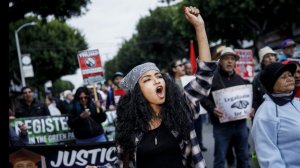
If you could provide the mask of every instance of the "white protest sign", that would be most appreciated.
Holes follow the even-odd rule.
[[[251,83],[246,85],[242,85],[230,87],[212,92],[213,97],[217,108],[223,111],[224,113],[223,117],[219,119],[221,123],[248,118],[251,111],[253,98],[252,91],[252,87]]]

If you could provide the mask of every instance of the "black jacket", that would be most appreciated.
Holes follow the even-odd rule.
[[[107,117],[105,113],[100,107],[99,112],[100,113],[97,113],[95,104],[91,101],[88,103],[88,107],[91,113],[90,117],[84,119],[80,117],[80,114],[84,111],[84,107],[80,105],[81,104],[76,101],[72,101],[72,109],[69,114],[68,117],[68,123],[69,127],[73,130],[74,134],[74,136],[78,139],[83,139],[92,138],[100,135],[104,133],[103,127],[102,127],[101,123],[105,121]]]
[[[29,107],[28,103],[27,105],[23,99],[22,99],[17,106],[15,112],[15,116],[16,118],[27,117],[42,116],[46,116],[50,115],[50,113],[48,107],[43,103],[42,103],[35,99],[33,99],[33,101]]]
[[[254,78],[252,83],[253,87],[253,107],[256,111],[258,108],[262,103],[264,101],[263,96],[266,92],[266,91],[260,81],[260,74],[262,73],[258,73]]]

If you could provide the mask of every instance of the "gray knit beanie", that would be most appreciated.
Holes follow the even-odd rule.
[[[148,63],[141,64],[133,68],[121,81],[119,85],[119,87],[120,87],[126,90],[133,90],[140,77],[146,72],[150,70],[154,70],[160,72],[160,71],[155,64],[151,62],[146,62]]]

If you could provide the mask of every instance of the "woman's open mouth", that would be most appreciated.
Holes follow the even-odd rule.
[[[158,86],[156,89],[156,93],[159,98],[164,98],[165,96],[164,90],[162,86]]]

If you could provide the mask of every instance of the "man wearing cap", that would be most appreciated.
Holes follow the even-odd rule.
[[[253,108],[256,110],[262,104],[263,100],[263,95],[265,94],[265,90],[260,81],[260,73],[261,75],[260,71],[254,78],[252,83],[253,85]],[[276,62],[277,58],[277,53],[270,48],[269,46],[265,46],[259,50],[259,61],[261,69],[261,71],[264,70],[265,66],[266,66],[272,63]]]
[[[212,93],[217,90],[223,89],[234,86],[248,84],[249,82],[244,80],[242,77],[235,73],[234,69],[237,61],[240,57],[230,47],[226,47],[220,54],[218,68],[214,73],[214,77],[212,82],[212,86],[210,94],[208,98],[201,102],[203,106],[208,112],[210,116],[213,127],[213,136],[215,140],[214,167],[215,168],[225,167],[226,154],[230,147],[230,143],[234,143],[233,144],[234,149],[235,147],[237,164],[236,167],[243,168],[248,168],[249,164],[248,149],[248,130],[246,122],[246,119],[231,121],[224,123],[220,123],[219,118],[225,114],[221,110],[217,109]]]
[[[295,48],[297,44],[295,41],[290,38],[283,40],[281,43],[282,54],[279,55],[279,60],[277,61],[281,62],[284,61],[289,58],[292,58],[295,51]]]
[[[119,100],[120,96],[126,93],[125,90],[121,89],[119,86],[119,84],[124,77],[124,74],[121,72],[116,72],[113,76],[112,80],[114,85],[116,86],[109,89],[111,90],[108,91],[108,95],[107,100],[106,109],[115,109],[115,107]]]

